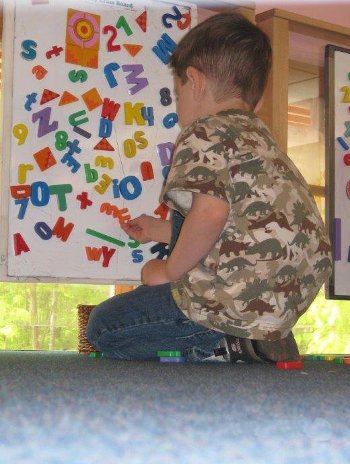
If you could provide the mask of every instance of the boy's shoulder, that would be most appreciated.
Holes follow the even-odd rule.
[[[181,132],[177,141],[177,146],[187,147],[192,146],[197,148],[202,147],[208,150],[212,147],[218,147],[225,151],[229,148],[234,148],[235,153],[238,153],[242,148],[244,152],[247,148],[256,150],[260,152],[264,152],[275,148],[275,142],[267,126],[259,119],[255,113],[248,111],[233,109],[199,118]]]
[[[193,137],[206,141],[211,141],[216,137],[219,139],[235,138],[240,137],[242,132],[253,132],[260,131],[261,129],[265,130],[269,133],[267,128],[262,121],[258,118],[254,112],[235,109],[223,111],[216,114],[205,116],[197,119],[190,125],[183,129],[178,140],[181,141]]]

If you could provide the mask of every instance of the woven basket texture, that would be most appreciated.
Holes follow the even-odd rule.
[[[86,305],[80,304],[77,306],[78,310],[78,347],[79,353],[84,354],[89,354],[96,351],[94,347],[90,344],[86,336],[86,330],[90,314],[93,309],[94,309],[95,305]]]

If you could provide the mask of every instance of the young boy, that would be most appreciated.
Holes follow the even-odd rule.
[[[272,361],[297,359],[298,351],[291,329],[306,310],[331,272],[330,247],[329,240],[314,200],[304,179],[291,161],[276,145],[268,129],[253,112],[262,96],[270,68],[271,50],[267,35],[239,14],[219,14],[198,25],[183,38],[172,57],[170,65],[174,72],[178,114],[183,129],[178,138],[171,168],[161,198],[174,211],[170,222],[144,215],[128,222],[123,228],[126,233],[142,243],[153,241],[169,243],[171,252],[167,260],[150,260],[142,269],[142,285],[131,292],[114,297],[97,306],[91,314],[87,334],[92,344],[107,356],[122,359],[155,359],[158,350],[179,350],[188,360],[202,360],[216,354],[232,361]]]

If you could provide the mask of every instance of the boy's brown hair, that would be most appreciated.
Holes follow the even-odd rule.
[[[211,81],[216,101],[220,102],[229,98],[238,97],[246,101],[254,110],[263,93],[271,65],[271,45],[267,35],[243,16],[235,13],[222,13],[209,18],[195,27],[178,43],[177,47],[170,60],[170,66],[178,77],[186,83],[186,70],[188,66],[192,66],[201,71]]]

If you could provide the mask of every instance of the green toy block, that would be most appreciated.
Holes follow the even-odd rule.
[[[335,355],[325,355],[324,358],[325,361],[331,361],[331,362],[335,361],[336,357]]]
[[[306,354],[308,355],[304,355],[304,360],[307,361],[317,361],[319,360],[319,356],[314,354]]]
[[[91,352],[89,355],[89,357],[94,358],[98,358],[102,357],[102,353],[100,352]]]
[[[158,351],[157,354],[158,357],[181,357],[182,355],[183,354],[179,351]]]

